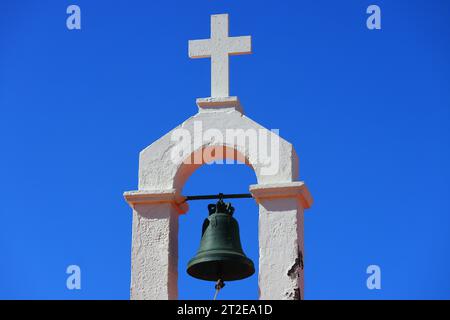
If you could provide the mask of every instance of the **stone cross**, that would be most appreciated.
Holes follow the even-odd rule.
[[[211,39],[193,40],[189,40],[189,58],[211,58],[211,98],[221,98],[229,96],[229,55],[251,54],[251,36],[228,37],[228,14],[211,15]]]

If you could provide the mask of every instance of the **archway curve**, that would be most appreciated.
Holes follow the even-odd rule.
[[[194,150],[192,154],[211,147],[223,146],[237,151],[252,167],[257,177],[258,184],[286,183],[296,181],[299,174],[298,157],[291,143],[281,138],[274,132],[265,128],[237,111],[225,112],[199,112],[140,152],[139,177],[139,190],[166,190],[175,189],[179,191],[189,174],[195,171],[196,166],[186,167],[183,159],[173,160],[173,152],[179,149],[179,140],[173,138],[182,130],[188,137],[192,138],[188,144],[189,150]],[[203,140],[199,143],[195,139],[199,125],[203,131],[214,130],[220,133],[223,137],[227,137],[227,130],[241,130],[245,132],[253,130],[261,134],[266,135],[267,139],[273,139],[277,141],[276,150],[276,156],[272,151],[268,157],[269,162],[278,162],[277,171],[270,174],[264,172],[267,165],[255,159],[245,140],[238,139],[230,144],[218,143]],[[198,166],[204,163],[200,162]]]
[[[177,193],[181,194],[186,183],[195,171],[197,171],[202,165],[245,165],[251,168],[257,181],[258,177],[254,168],[247,157],[241,152],[235,148],[230,147],[226,145],[218,145],[216,146],[205,146],[195,151],[185,158],[182,164],[179,166],[175,177],[173,186]]]

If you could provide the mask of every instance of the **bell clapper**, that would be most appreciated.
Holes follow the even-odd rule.
[[[216,291],[215,292],[214,299],[212,300],[216,300],[217,296],[219,292],[225,285],[225,284],[222,279],[218,279],[215,286]]]

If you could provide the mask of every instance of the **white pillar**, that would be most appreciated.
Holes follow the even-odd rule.
[[[312,198],[303,181],[277,184],[255,185],[250,186],[250,191],[259,205],[259,273],[258,282],[260,299],[275,300],[286,299],[290,300],[303,299],[304,295],[304,252],[303,211],[311,206]]]
[[[132,246],[132,261],[130,297],[134,300],[157,300],[177,299],[178,295],[177,281],[178,277],[178,215],[187,211],[187,204],[183,203],[184,198],[176,194],[175,190],[161,191],[144,191],[125,192],[124,197],[133,209]]]

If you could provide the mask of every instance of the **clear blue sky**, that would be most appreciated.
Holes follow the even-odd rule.
[[[385,299],[450,298],[450,2],[446,0],[388,1],[169,1],[5,0],[0,2],[0,201],[0,299],[125,299],[129,298],[131,231],[131,210],[122,198],[123,191],[137,189],[138,152],[196,112],[195,98],[209,96],[210,59],[190,60],[187,54],[188,39],[208,38],[210,13],[230,13],[230,35],[252,35],[254,55],[231,57],[231,94],[239,96],[249,117],[266,127],[280,129],[280,136],[293,143],[300,158],[300,178],[306,181],[316,201],[312,209],[306,212],[305,231],[306,299]],[[184,271],[187,262],[196,252],[207,202],[191,203],[191,211],[180,219],[180,247],[179,284],[180,298],[212,298],[214,285],[189,278]],[[235,166],[203,166],[186,182],[185,195],[220,192],[245,192],[256,179],[249,167]],[[257,206],[250,200],[234,201],[245,252],[257,262]],[[257,275],[244,281],[227,284],[221,298],[257,298]],[[82,31],[69,31],[66,27],[66,7],[72,3],[82,7]],[[382,31],[369,31],[366,27],[366,7],[377,3],[382,9]],[[377,263],[382,269],[382,290],[369,291],[366,287],[366,266]],[[82,270],[82,290],[66,290],[66,266],[77,263]]]

